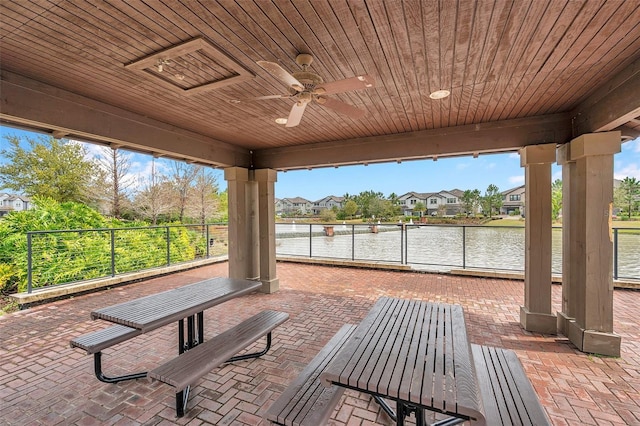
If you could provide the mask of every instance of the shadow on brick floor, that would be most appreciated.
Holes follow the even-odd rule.
[[[379,296],[385,295],[462,304],[471,342],[510,348],[516,351],[544,406],[554,424],[640,424],[640,320],[636,314],[640,301],[640,292],[616,290],[614,297],[615,332],[622,336],[622,358],[593,357],[580,352],[562,336],[545,336],[526,332],[519,327],[519,309],[523,302],[523,285],[520,281],[278,263],[281,290],[273,295],[255,294],[227,302],[205,312],[205,335],[211,336],[264,309],[287,311],[291,319],[275,330],[272,350],[260,359],[240,362],[214,370],[194,385],[187,415],[180,420],[175,417],[173,388],[147,379],[115,384],[100,383],[93,375],[92,357],[69,347],[69,340],[77,335],[102,328],[105,323],[90,320],[89,313],[94,309],[215,276],[227,276],[227,263],[200,268],[36,307],[0,317],[0,399],[0,424],[88,425],[93,424],[136,425],[174,424],[263,425],[262,416],[267,408],[344,323],[358,323]],[[170,325],[104,351],[104,370],[112,375],[152,368],[175,355],[177,338],[176,325]],[[346,393],[330,420],[333,425],[389,425],[391,421],[368,396],[350,391]],[[554,309],[560,309],[560,286],[553,286]]]

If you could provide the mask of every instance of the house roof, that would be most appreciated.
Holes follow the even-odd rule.
[[[580,134],[618,129],[626,139],[640,135],[640,27],[632,17],[640,15],[640,2],[611,0],[596,2],[562,0],[453,2],[413,1],[314,1],[170,2],[117,1],[86,4],[64,0],[0,2],[0,72],[3,97],[0,122],[34,130],[222,167],[269,168],[281,170],[508,151],[532,144],[563,143]],[[339,81],[362,90],[342,92],[337,84],[325,95],[330,101],[308,105],[299,126],[286,128],[274,121],[289,115],[295,102],[282,78],[274,77],[282,70],[287,75],[302,69],[295,61],[299,53],[311,54],[314,60],[307,69],[329,83]],[[436,101],[429,96],[440,89],[450,91],[450,96]],[[255,101],[248,98],[271,97]]]
[[[329,201],[333,201],[339,203],[344,201],[344,197],[340,196],[329,195],[329,196],[324,197],[316,201],[315,203],[325,202]]]
[[[503,195],[508,195],[511,193],[525,189],[525,185],[521,185],[514,188],[509,189],[500,193]]]
[[[311,201],[301,197],[295,197],[291,198],[284,198],[281,200],[286,201],[294,204],[298,204],[302,203],[304,204],[308,203],[311,203]]]

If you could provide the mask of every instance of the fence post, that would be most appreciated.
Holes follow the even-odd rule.
[[[355,259],[355,225],[353,224],[351,224],[352,232],[352,261],[356,260]]]
[[[309,227],[309,257],[312,258],[312,225],[310,222]]]
[[[209,226],[208,224],[204,224],[205,228],[205,232],[206,250],[206,258],[209,258],[210,256],[210,243]]]
[[[405,252],[404,261],[404,265],[408,264],[408,226],[404,223],[402,227],[402,231],[404,242],[404,254]]]
[[[110,233],[110,239],[111,259],[111,273],[112,277],[115,277],[115,271],[116,273],[115,266],[115,230],[111,228]]]
[[[401,265],[405,264],[405,259],[404,240],[404,231],[403,233],[404,226],[401,224],[397,226],[401,227],[400,228],[400,243]]]
[[[170,266],[170,231],[169,226],[167,226],[165,227],[166,231],[166,236],[167,246],[166,250],[167,254],[167,266]]]
[[[614,260],[613,279],[618,279],[618,230],[617,228],[613,228],[614,234],[614,239],[613,250]]]
[[[27,292],[30,293],[32,292],[32,234],[29,232],[27,232],[27,263],[28,261],[27,268]]]
[[[462,257],[463,263],[462,265],[463,269],[466,269],[466,227],[464,224],[462,227]]]

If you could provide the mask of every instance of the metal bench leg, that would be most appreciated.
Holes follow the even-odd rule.
[[[373,395],[374,399],[387,415],[388,415],[395,423],[397,419],[397,415],[393,410],[381,397],[377,395]]]
[[[270,331],[267,335],[267,345],[265,349],[263,351],[254,353],[239,355],[233,357],[228,359],[226,362],[231,362],[248,359],[255,358],[257,358],[267,353],[271,346],[272,340],[272,335]]]
[[[196,346],[199,342],[196,341],[195,332],[195,320],[194,316],[189,316],[187,319],[187,330],[188,338],[187,349],[191,349]]]
[[[144,372],[127,375],[112,377],[105,376],[102,371],[101,362],[101,352],[94,353],[94,369],[96,377],[101,381],[107,383],[116,383],[121,381],[130,380],[141,378],[145,378],[147,376],[147,372]]]
[[[203,343],[204,341],[204,319],[203,312],[199,312],[197,315],[197,323],[198,341],[197,339],[198,344]]]
[[[396,425],[399,426],[404,426],[405,424],[405,418],[408,414],[408,412],[407,408],[404,404],[400,403],[397,404],[396,417]]]
[[[190,391],[190,386],[186,386],[188,387],[183,390],[176,393],[176,411],[177,417],[183,417],[185,413],[188,400]]]
[[[433,424],[432,426],[451,426],[460,424],[466,421],[466,419],[452,417],[450,418],[441,420]]]

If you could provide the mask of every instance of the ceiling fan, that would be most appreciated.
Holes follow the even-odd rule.
[[[293,127],[299,125],[306,107],[310,102],[314,101],[323,106],[350,117],[357,119],[365,115],[365,111],[336,99],[324,96],[338,93],[369,88],[374,86],[375,82],[373,77],[368,75],[362,75],[346,79],[325,83],[322,77],[307,70],[314,58],[309,54],[299,54],[296,58],[296,63],[302,67],[302,71],[289,73],[277,63],[265,61],[257,61],[258,65],[289,86],[289,94],[271,95],[250,98],[243,100],[234,100],[230,102],[237,103],[248,101],[285,98],[295,100],[286,123],[286,127]]]

